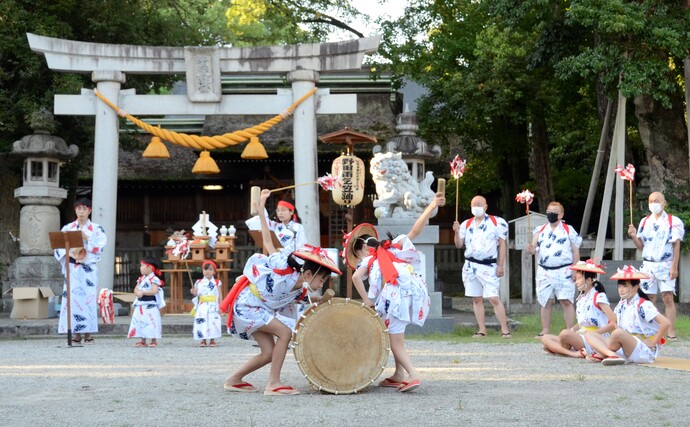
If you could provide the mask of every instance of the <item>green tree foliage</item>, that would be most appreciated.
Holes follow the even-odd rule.
[[[234,46],[276,45],[321,42],[337,28],[349,31],[361,37],[361,35],[349,25],[348,21],[362,17],[350,4],[348,0],[317,0],[303,1],[281,0],[233,0],[231,6],[226,10],[227,24],[230,34],[228,41]]]
[[[690,13],[683,1],[640,0],[636,1],[610,0],[580,0],[571,2],[566,14],[565,25],[569,28],[583,29],[593,35],[590,43],[581,45],[577,53],[560,61],[555,68],[559,76],[578,74],[584,77],[600,79],[611,94],[620,89],[625,96],[650,95],[666,107],[671,107],[671,100],[682,91],[682,60],[690,56]]]
[[[647,94],[682,116],[682,103],[676,102],[681,89],[682,59],[689,56],[690,21],[681,2],[602,0],[561,1],[549,0],[496,0],[488,1],[460,0],[436,1],[410,0],[402,19],[384,23],[383,62],[376,67],[390,70],[398,77],[408,76],[426,86],[430,92],[420,105],[420,132],[429,139],[445,145],[449,157],[460,151],[481,168],[493,168],[488,175],[483,169],[480,176],[493,182],[493,190],[502,193],[504,213],[518,213],[512,198],[520,187],[534,183],[538,198],[554,197],[570,207],[584,204],[601,128],[601,112],[606,96],[616,95],[619,74],[623,72],[622,91],[629,96]],[[485,162],[487,156],[498,158],[498,162]],[[468,181],[473,172],[468,168]]]
[[[174,46],[216,44],[224,38],[222,31],[227,32],[224,19],[217,25],[218,17],[222,18],[225,8],[222,4],[230,2],[179,0],[93,0],[88,2],[73,0],[4,0],[0,5],[0,152],[9,150],[11,143],[30,132],[26,118],[40,107],[52,108],[54,93],[78,93],[81,88],[94,86],[88,75],[57,73],[48,69],[42,56],[30,50],[26,37],[27,32],[53,37],[92,42],[146,45]],[[78,144],[83,151],[87,151],[93,139],[92,120],[64,116],[57,118],[59,125],[56,133],[70,142]],[[139,92],[148,92],[170,84],[172,77],[147,77],[127,76],[127,87],[134,87]]]

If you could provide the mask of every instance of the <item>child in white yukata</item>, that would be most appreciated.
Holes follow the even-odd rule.
[[[216,339],[222,335],[221,316],[219,309],[220,289],[222,283],[214,277],[216,273],[217,269],[216,263],[210,260],[205,260],[202,265],[202,269],[204,277],[196,281],[191,290],[191,294],[195,296],[193,300],[194,306],[194,316],[193,335],[194,339],[200,341],[200,347],[206,347],[209,339],[208,345],[211,347],[216,347]]]
[[[260,216],[263,245],[269,255],[255,254],[247,261],[242,275],[238,279],[220,306],[222,312],[229,312],[228,319],[229,334],[242,339],[254,339],[259,345],[261,353],[251,358],[225,380],[224,386],[226,390],[237,392],[255,392],[257,388],[243,379],[247,375],[271,363],[268,381],[264,389],[264,395],[297,395],[299,391],[290,386],[282,384],[280,376],[296,319],[297,313],[294,302],[303,298],[308,291],[318,291],[333,273],[342,274],[336,265],[320,247],[307,246],[289,256],[277,250],[273,245],[267,220],[264,216]],[[257,211],[263,210],[266,200],[271,194],[269,190],[263,189]],[[291,326],[282,322],[289,317]],[[304,260],[304,265],[297,261],[296,257]]]
[[[592,331],[601,333],[608,324],[616,324],[616,317],[612,310],[603,285],[597,279],[597,274],[605,274],[603,268],[592,260],[578,262],[569,268],[575,272],[575,285],[580,294],[576,302],[577,324],[560,332],[559,336],[547,334],[540,338],[546,352],[578,358],[589,358],[596,357],[585,339],[585,332]],[[603,336],[608,337],[608,332]]]
[[[640,287],[640,280],[649,279],[647,275],[638,271],[631,266],[626,266],[610,278],[618,281],[618,292],[621,299],[615,309],[618,325],[607,340],[602,335],[592,332],[586,332],[586,338],[592,349],[603,357],[602,364],[607,366],[627,363],[653,363],[658,355],[660,346],[664,344],[664,335],[670,326],[670,322],[666,317],[659,313],[654,305]]]
[[[367,249],[371,249],[370,255],[362,260],[352,277],[356,289],[366,305],[374,308],[384,321],[390,336],[391,349],[395,362],[395,373],[382,381],[378,385],[385,387],[394,387],[403,392],[409,392],[418,388],[421,384],[420,376],[405,348],[404,333],[407,326],[411,323],[423,326],[429,311],[430,301],[426,284],[421,275],[421,258],[411,241],[422,232],[428,220],[438,207],[445,205],[445,198],[442,193],[438,193],[417,220],[409,232],[392,239],[379,242],[373,237],[368,237],[364,243]],[[369,291],[365,290],[364,279],[369,281]],[[352,242],[353,246],[359,239],[355,236]]]
[[[79,344],[84,333],[84,343],[89,344],[94,342],[92,334],[98,332],[98,272],[97,265],[107,241],[104,228],[88,219],[91,212],[91,201],[85,197],[75,200],[74,207],[76,220],[62,227],[61,231],[82,231],[83,248],[73,248],[68,255],[64,249],[56,249],[54,255],[60,264],[64,276],[65,274],[65,257],[69,257],[70,282],[71,329],[75,333],[72,342]],[[58,334],[68,333],[67,320],[67,292],[65,283],[63,287],[61,310],[59,315]]]
[[[268,223],[269,229],[275,233],[282,247],[280,249],[286,256],[303,247],[306,243],[306,236],[302,225],[294,205],[288,201],[282,200],[277,203],[275,220],[268,219]],[[245,222],[250,230],[261,230],[261,224],[258,215],[251,218]],[[268,212],[264,209],[264,216],[268,218]]]
[[[153,257],[145,257],[141,262],[140,271],[142,275],[138,278],[134,293],[136,297],[132,305],[133,312],[128,334],[128,338],[138,337],[142,339],[136,343],[134,347],[147,347],[146,339],[150,339],[149,347],[155,347],[158,345],[157,340],[161,338],[162,332],[160,309],[165,306],[162,287],[164,283],[160,278],[159,263]]]

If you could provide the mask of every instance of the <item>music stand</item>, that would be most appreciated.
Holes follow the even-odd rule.
[[[253,239],[256,245],[256,246],[261,247],[265,254],[266,250],[263,248],[263,244],[262,231],[260,230],[249,230],[249,233]],[[274,231],[270,231],[273,245],[276,250],[280,250],[283,247]]]
[[[71,311],[71,298],[70,275],[70,265],[69,267],[70,251],[71,248],[83,248],[82,231],[63,231],[61,232],[50,232],[49,235],[52,249],[63,249],[66,251],[65,256],[65,272],[66,284],[67,306],[67,339],[68,347],[72,347]]]

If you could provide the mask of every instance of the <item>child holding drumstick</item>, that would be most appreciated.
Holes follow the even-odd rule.
[[[390,335],[391,348],[395,361],[395,373],[378,384],[385,387],[395,387],[402,392],[409,392],[419,387],[421,383],[420,376],[404,347],[404,333],[407,326],[412,323],[422,326],[428,314],[430,303],[426,284],[418,272],[421,264],[420,256],[411,241],[422,232],[429,218],[436,208],[445,204],[445,196],[441,193],[437,193],[432,201],[415,223],[410,231],[393,239],[378,241],[373,237],[367,237],[363,243],[372,255],[363,259],[352,278],[358,292],[367,306],[373,307],[383,319]],[[358,236],[351,236],[353,250],[344,249],[347,254],[353,251],[358,240]],[[363,280],[369,280],[369,289],[367,293]],[[360,246],[359,253],[364,252]]]
[[[302,299],[308,291],[318,291],[333,273],[342,274],[336,265],[320,247],[306,246],[289,256],[279,251],[273,246],[267,221],[264,215],[259,215],[264,247],[269,255],[256,254],[249,258],[243,272],[221,304],[221,311],[229,313],[228,320],[229,334],[242,339],[254,339],[259,345],[261,352],[247,361],[224,381],[224,389],[236,392],[255,392],[257,388],[245,381],[244,377],[270,363],[270,374],[264,390],[264,395],[297,395],[299,391],[290,386],[282,384],[280,376],[294,325],[287,325],[281,321],[286,317],[296,319],[295,301]],[[266,200],[271,194],[269,190],[263,189],[261,193],[257,211],[261,212],[264,208]],[[303,260],[303,266],[296,258]]]

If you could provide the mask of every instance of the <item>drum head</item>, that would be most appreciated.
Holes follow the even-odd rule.
[[[294,352],[300,369],[310,383],[323,391],[336,394],[345,394],[356,393],[374,382],[382,372],[385,367],[390,349],[389,337],[384,324],[375,311],[357,302],[340,298],[335,298],[328,302],[317,306],[308,312],[299,324],[294,344]]]

